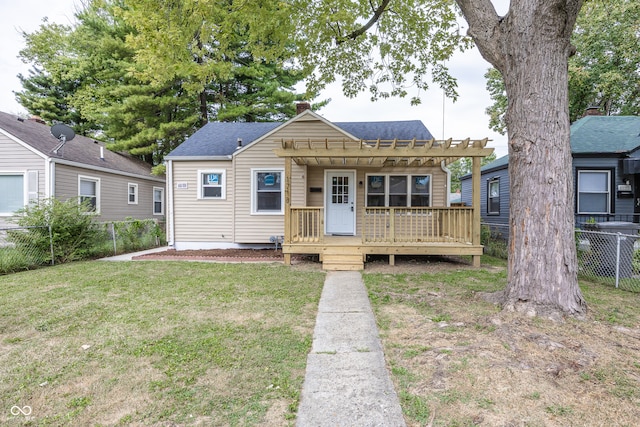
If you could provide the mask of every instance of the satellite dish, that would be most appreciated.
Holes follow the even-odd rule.
[[[62,148],[66,142],[71,140],[75,137],[75,133],[72,128],[66,125],[60,123],[52,126],[51,129],[51,134],[57,139],[61,142],[54,148],[53,152],[58,155],[58,151]]]
[[[66,125],[59,123],[61,124],[56,124],[51,127],[51,134],[56,138],[60,140],[68,141],[72,140],[75,136],[73,129]]]

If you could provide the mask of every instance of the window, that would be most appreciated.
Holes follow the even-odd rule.
[[[372,207],[384,207],[386,204],[385,198],[386,188],[386,183],[385,176],[375,175],[371,175],[367,177],[367,206]]]
[[[578,213],[591,213],[596,214],[609,213],[610,201],[610,170],[604,170],[600,171],[594,170],[580,170],[578,173],[578,199],[577,203]]]
[[[164,215],[164,188],[158,187],[153,187],[153,215]]]
[[[395,206],[404,207],[425,207],[430,206],[430,175],[367,175],[367,189],[366,202],[368,207],[382,207],[387,206],[391,207]]]
[[[500,183],[499,178],[493,178],[488,181],[487,202],[487,213],[490,215],[500,215]]]
[[[11,215],[16,211],[24,207],[25,203],[24,198],[25,193],[24,184],[24,174],[5,174],[0,176],[0,215],[6,216]]]
[[[79,189],[78,194],[80,203],[88,203],[91,211],[96,212],[96,213],[100,211],[100,181],[98,178],[94,178],[83,176],[79,176]]]
[[[411,177],[411,207],[426,207],[430,206],[430,176],[426,175],[415,175]]]
[[[128,186],[128,204],[138,204],[138,186],[137,184],[129,183]]]
[[[284,212],[282,189],[282,185],[284,172],[281,170],[252,170],[252,213],[281,214]]]
[[[199,171],[199,190],[198,199],[226,199],[226,182],[225,184],[226,176],[226,172],[222,170],[213,170],[209,171]]]
[[[407,195],[408,191],[407,186],[407,176],[389,176],[389,199],[388,206],[407,206]]]

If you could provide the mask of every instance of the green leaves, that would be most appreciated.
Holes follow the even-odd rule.
[[[640,5],[634,0],[615,0],[611,1],[593,0],[584,3],[577,21],[572,38],[572,42],[576,48],[576,54],[569,59],[569,106],[570,118],[572,122],[580,118],[588,107],[597,106],[604,115],[640,115]],[[494,69],[489,69],[486,75],[487,87],[494,102],[486,111],[490,118],[490,128],[502,134],[506,132],[504,117],[507,107],[507,100],[501,75]]]

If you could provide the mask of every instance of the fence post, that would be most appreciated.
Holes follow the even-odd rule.
[[[114,250],[114,255],[117,255],[117,248],[116,237],[115,224],[113,221],[111,224],[112,231],[112,235]]]
[[[50,224],[49,224],[48,228],[50,241],[50,245],[51,261],[51,265],[55,265],[55,258],[53,244],[52,228]]]
[[[619,231],[617,234],[616,256],[616,269],[615,284],[615,288],[619,288],[620,264],[620,247],[622,236],[622,235]]]

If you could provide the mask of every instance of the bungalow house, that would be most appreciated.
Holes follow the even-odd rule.
[[[291,254],[318,254],[325,269],[361,269],[367,254],[387,254],[392,264],[396,254],[473,255],[476,265],[483,250],[479,242],[480,222],[479,209],[448,206],[449,175],[445,165],[462,156],[473,156],[479,177],[480,159],[494,150],[485,147],[487,140],[436,141],[420,121],[332,123],[310,110],[307,103],[298,105],[298,115],[285,123],[208,123],[167,156],[168,216],[168,243],[178,250],[264,245],[282,238],[285,263],[290,263]]]
[[[571,124],[571,147],[573,160],[572,164],[575,189],[575,212],[577,225],[592,220],[599,222],[612,221],[629,221],[638,222],[640,217],[640,116],[608,116],[588,115]],[[509,224],[509,189],[508,156],[504,156],[481,168],[481,182],[480,197],[482,222],[495,224]],[[472,175],[462,176],[462,201],[469,206],[472,201]]]
[[[75,197],[88,201],[93,205],[97,219],[101,221],[123,220],[128,217],[140,219],[149,218],[163,219],[165,212],[165,178],[151,175],[151,166],[125,154],[113,152],[105,148],[105,144],[79,135],[64,143],[52,135],[50,127],[36,119],[23,119],[0,111],[0,227],[7,224],[9,219],[17,210],[38,199],[55,197],[63,200]]]

